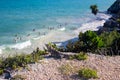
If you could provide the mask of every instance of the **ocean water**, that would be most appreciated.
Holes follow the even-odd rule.
[[[91,12],[89,8],[90,5],[94,4],[98,5],[99,10],[102,12],[106,11],[115,0],[0,0],[0,53],[2,53],[2,50],[7,48],[11,48],[24,49],[22,48],[32,45],[31,40],[39,39],[41,36],[45,36],[56,30],[65,32],[69,33],[73,32],[78,33],[76,29],[81,29],[81,31],[84,31],[86,26],[91,26],[88,24],[92,22],[90,21],[94,21],[96,18]],[[94,26],[98,26],[104,23],[104,21],[100,22],[96,22],[99,24],[97,25],[91,24],[94,28]],[[107,16],[103,14],[102,15],[100,14],[101,17]],[[53,29],[52,31],[49,29]]]

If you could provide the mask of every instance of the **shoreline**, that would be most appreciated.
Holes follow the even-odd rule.
[[[13,54],[19,53],[23,53],[27,54],[30,53],[38,47],[41,49],[42,49],[46,46],[43,45],[46,44],[50,42],[59,42],[58,46],[59,45],[62,44],[64,46],[62,43],[65,42],[69,41],[69,40],[74,38],[78,36],[79,32],[84,32],[88,30],[96,31],[97,30],[102,26],[103,26],[104,22],[109,18],[110,18],[110,15],[105,13],[99,13],[98,16],[94,17],[96,18],[91,21],[86,23],[84,23],[78,28],[71,33],[69,31],[67,32],[65,28],[65,27],[60,28],[56,30],[51,30],[51,32],[45,35],[39,36],[41,37],[34,38],[30,40],[20,43],[17,43],[14,45],[7,46],[6,48],[4,47],[3,49],[3,46],[1,50],[0,48],[0,54],[3,55],[7,55],[12,53]]]

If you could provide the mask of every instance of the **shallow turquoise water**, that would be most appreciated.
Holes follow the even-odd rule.
[[[41,36],[37,33],[39,33],[42,35],[47,32],[48,34],[49,32],[48,27],[52,27],[56,28],[61,25],[65,27],[66,27],[66,31],[67,31],[71,30],[71,27],[79,27],[79,25],[83,24],[88,21],[92,19],[89,18],[94,17],[91,13],[89,7],[92,4],[97,4],[100,10],[102,11],[106,11],[107,9],[115,0],[0,0],[0,45],[12,44],[16,42],[15,41],[16,39],[15,35],[22,38],[21,40],[16,41],[17,42],[21,42],[26,41],[34,37]],[[30,35],[32,36],[28,38],[27,35],[31,34]],[[66,26],[64,26],[64,24],[69,24]],[[36,29],[36,31],[31,31],[34,29]]]

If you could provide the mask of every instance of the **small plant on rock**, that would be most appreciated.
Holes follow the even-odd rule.
[[[82,77],[86,79],[93,78],[98,78],[98,76],[96,70],[93,70],[88,68],[84,68],[78,71],[80,72],[78,73],[80,77]]]
[[[61,65],[63,66],[59,67],[60,72],[64,75],[68,75],[72,73],[73,71],[73,67],[69,64],[64,64],[66,65]]]
[[[48,42],[48,45],[56,50],[58,50],[58,48],[56,44],[50,42],[49,44]]]
[[[75,59],[80,60],[86,60],[88,58],[87,54],[86,54],[82,52],[78,53],[80,54],[75,55]]]

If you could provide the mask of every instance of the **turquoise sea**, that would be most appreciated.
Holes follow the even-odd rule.
[[[1,48],[6,47],[4,46],[15,44],[20,43],[39,37],[43,35],[46,35],[50,33],[50,29],[52,29],[56,30],[60,28],[61,31],[71,32],[71,31],[80,27],[84,24],[90,21],[95,17],[91,12],[89,8],[90,4],[94,4],[98,5],[100,11],[106,11],[107,9],[115,0],[0,0],[0,44]]]

